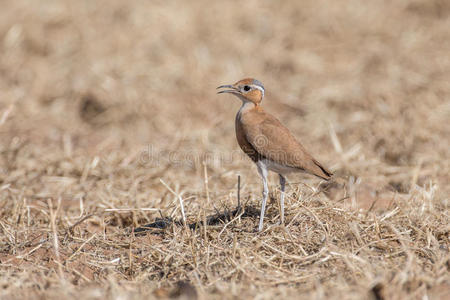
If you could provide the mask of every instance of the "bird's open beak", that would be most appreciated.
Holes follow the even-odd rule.
[[[222,90],[217,92],[218,94],[225,93],[239,94],[238,90],[232,85],[222,85],[216,88],[219,89],[224,89],[226,90]]]

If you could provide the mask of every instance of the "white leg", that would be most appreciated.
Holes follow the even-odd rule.
[[[281,224],[284,224],[284,206],[285,188],[285,184],[286,180],[284,176],[280,174],[279,175],[279,176],[281,188],[280,204],[281,208]]]
[[[262,192],[263,197],[262,201],[260,219],[259,224],[258,231],[262,231],[266,204],[268,195],[267,170],[266,165],[261,162],[257,162],[258,170],[263,182],[263,194]]]

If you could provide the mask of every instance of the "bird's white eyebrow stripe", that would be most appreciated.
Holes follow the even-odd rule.
[[[261,91],[262,95],[263,97],[264,95],[264,88],[261,87],[257,85],[253,85],[251,86]]]

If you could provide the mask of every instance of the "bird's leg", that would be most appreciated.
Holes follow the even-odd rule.
[[[261,163],[262,164],[257,164],[258,168],[258,171],[262,179],[263,183],[263,191],[262,195],[263,197],[262,201],[260,217],[258,231],[262,231],[266,204],[268,195],[267,170],[266,166],[265,165]]]
[[[266,204],[268,195],[268,189],[267,178],[263,178],[263,194],[262,192],[263,197],[262,201],[260,217],[258,231],[262,231]]]
[[[281,220],[281,224],[284,224],[284,204],[285,190],[285,186],[286,180],[284,176],[280,174],[279,175],[280,182],[281,188],[281,193],[280,200],[281,212],[280,216]]]

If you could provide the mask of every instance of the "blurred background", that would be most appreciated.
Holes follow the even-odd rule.
[[[234,134],[234,118],[240,104],[233,96],[215,95],[217,85],[233,83],[243,77],[253,77],[263,82],[267,91],[263,106],[282,121],[319,160],[342,176],[353,176],[374,184],[376,189],[407,193],[413,185],[438,184],[441,189],[448,191],[449,170],[450,64],[450,2],[442,0],[387,1],[229,1],[225,2],[199,1],[17,1],[3,1],[0,17],[0,184],[8,184],[28,196],[41,197],[64,195],[65,199],[103,200],[105,206],[159,206],[168,192],[160,183],[160,178],[184,193],[203,191],[205,163],[211,192],[222,190],[225,196],[235,187],[237,174],[242,174],[244,183],[259,197],[260,185],[258,175],[248,159],[241,155]],[[192,205],[189,212],[196,213],[197,205]],[[304,177],[294,177],[291,182],[298,181]]]

